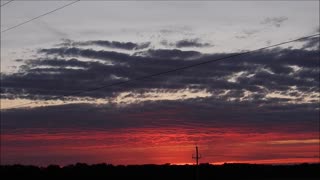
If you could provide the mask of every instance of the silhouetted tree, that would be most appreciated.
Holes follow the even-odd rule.
[[[155,165],[151,164],[145,165],[130,165],[126,166],[122,165],[116,166],[109,164],[99,164],[89,165],[82,163],[76,163],[78,164],[61,167],[57,165],[50,165],[45,168],[41,168],[34,166],[12,165],[4,165],[0,166],[1,179],[147,179],[158,180],[171,179],[194,180],[195,167],[191,165],[184,165],[182,166],[166,164],[162,165]],[[212,165],[208,164],[199,164],[199,180],[226,179],[265,179],[263,180],[280,179],[307,180],[320,179],[320,164],[281,165],[276,166],[272,165],[237,164]]]

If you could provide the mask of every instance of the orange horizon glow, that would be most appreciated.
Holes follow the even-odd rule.
[[[238,132],[231,129],[203,128],[196,129],[176,128],[148,128],[126,129],[114,131],[108,131],[94,130],[74,132],[66,130],[58,133],[41,133],[41,131],[26,132],[17,134],[11,133],[1,135],[2,142],[1,153],[2,164],[13,164],[17,163],[42,165],[55,164],[63,165],[84,162],[89,164],[104,163],[119,165],[140,164],[174,164],[181,165],[194,163],[192,156],[195,144],[198,144],[200,152],[204,158],[200,159],[200,163],[220,164],[227,163],[275,164],[310,163],[319,163],[319,141],[317,133],[297,133],[293,134],[287,133],[250,133]]]

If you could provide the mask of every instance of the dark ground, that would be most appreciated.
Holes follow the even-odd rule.
[[[47,167],[43,167],[16,165],[1,165],[0,175],[1,179],[66,179],[138,179],[159,180],[170,179],[193,180],[196,178],[196,166],[188,165],[141,165],[115,166],[107,164],[86,165],[88,164],[76,163],[78,164],[61,167],[55,165],[51,165]],[[264,165],[242,164],[231,164],[217,165],[201,164],[198,169],[199,179],[200,180],[240,179],[283,180],[307,180],[320,179],[320,164],[281,165]]]

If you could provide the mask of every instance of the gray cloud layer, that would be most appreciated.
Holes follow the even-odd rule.
[[[148,48],[150,44],[150,42],[140,43],[127,42],[111,41],[103,40],[85,41],[77,42],[67,39],[65,39],[63,43],[59,44],[59,46],[88,46],[92,45],[111,48],[117,49],[132,50],[136,50]]]
[[[128,79],[135,78],[176,68],[195,63],[227,56],[232,54],[204,54],[194,51],[187,51],[163,49],[149,50],[132,55],[111,51],[97,51],[90,49],[71,48],[64,47],[60,48],[41,49],[39,52],[49,55],[56,55],[62,58],[44,59],[42,58],[29,60],[21,67],[20,72],[8,75],[3,75],[1,92],[6,96],[19,97],[21,93],[28,94],[29,98],[44,96],[61,95],[60,91],[73,91],[96,87],[102,84],[107,84],[121,81],[121,79]],[[242,92],[246,90],[261,94],[266,92],[279,91],[285,92],[295,85],[302,93],[314,92],[318,89],[319,79],[318,75],[319,69],[318,51],[279,49],[273,49],[253,54],[241,58],[209,64],[175,73],[152,78],[130,84],[131,87],[138,89],[160,88],[177,89],[192,87],[205,88],[211,90],[221,90],[223,89]],[[83,94],[83,96],[102,97],[108,97],[128,89],[119,86],[116,86],[89,94]],[[85,62],[78,59],[83,57],[103,61],[101,62],[93,61]],[[227,81],[236,73],[243,73],[233,82]],[[300,69],[294,70],[295,66]],[[41,88],[43,91],[36,91]],[[56,92],[51,90],[60,90]]]
[[[2,112],[3,129],[10,131],[21,128],[66,128],[70,127],[85,128],[100,128],[105,129],[135,127],[178,125],[192,126],[193,124],[216,127],[230,126],[235,127],[244,126],[261,131],[267,127],[289,131],[316,131],[319,116],[318,112],[317,95],[319,91],[319,50],[312,50],[316,44],[313,39],[305,42],[304,46],[313,47],[309,50],[303,49],[274,49],[266,50],[241,57],[204,65],[169,74],[133,82],[125,86],[116,86],[93,92],[80,94],[73,97],[112,98],[125,91],[132,91],[127,96],[134,96],[134,94],[142,94],[152,89],[164,89],[168,92],[174,92],[178,90],[188,88],[197,91],[206,90],[212,93],[212,97],[170,101],[149,101],[120,108],[112,104],[97,107],[84,104],[26,109],[7,110]],[[86,49],[75,47],[58,47],[58,48],[39,49],[39,58],[25,60],[19,72],[11,74],[2,74],[2,83],[1,92],[2,98],[9,98],[50,99],[68,93],[139,77],[172,69],[196,63],[228,56],[233,54],[205,54],[195,51],[184,51],[177,49],[150,49],[130,54],[113,51]],[[177,111],[172,114],[164,115],[171,109],[183,109],[183,112]],[[154,117],[143,116],[144,112],[151,112],[156,113]],[[279,94],[284,97],[267,97],[273,93]],[[292,99],[288,97],[294,97],[297,103],[291,103]],[[314,99],[305,102],[305,97]],[[86,62],[81,58],[92,59]]]

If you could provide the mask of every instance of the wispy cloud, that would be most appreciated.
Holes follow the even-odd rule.
[[[98,46],[116,49],[133,50],[138,50],[148,48],[150,44],[150,42],[141,43],[125,42],[114,41],[102,40],[84,41],[82,41],[76,42],[69,39],[64,39],[62,43],[58,44],[58,46],[76,47],[79,46]]]
[[[288,17],[282,16],[280,17],[269,17],[265,18],[262,22],[261,20],[261,24],[271,25],[276,27],[280,27],[284,22],[288,20]]]
[[[201,42],[199,38],[198,40],[197,38],[195,39],[184,39],[174,42],[169,42],[165,40],[161,41],[161,44],[166,46],[179,48],[183,48],[188,47],[188,48],[193,47],[194,49],[194,47],[198,48],[203,47],[211,47],[215,46],[213,44]]]

